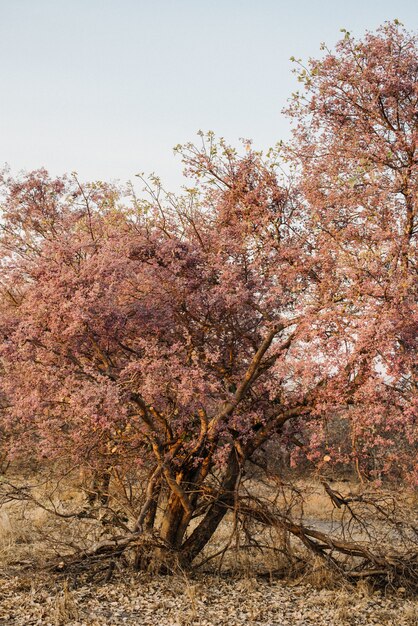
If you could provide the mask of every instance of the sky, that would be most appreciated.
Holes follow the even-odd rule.
[[[303,59],[320,56],[321,41],[333,48],[343,27],[360,38],[366,30],[374,30],[386,20],[399,19],[410,31],[418,31],[418,11],[414,0],[292,0],[31,0],[0,0],[0,166],[7,163],[14,172],[45,167],[54,175],[76,171],[82,180],[133,180],[137,172],[157,173],[167,188],[176,191],[182,183],[182,165],[173,152],[174,145],[196,140],[197,130],[211,130],[235,146],[241,138],[252,139],[257,149],[264,149],[289,136],[289,122],[281,113],[288,97],[298,86],[292,71],[291,55]]]

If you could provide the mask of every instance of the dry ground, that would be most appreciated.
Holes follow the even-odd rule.
[[[74,590],[68,582],[47,580],[29,574],[10,577],[0,575],[0,624],[10,626],[54,625],[91,626],[107,625],[216,626],[254,625],[273,626],[358,626],[362,625],[415,626],[418,622],[418,604],[410,599],[404,599],[401,594],[385,597],[379,593],[369,594],[367,587],[361,586],[356,589],[320,590],[305,584],[285,585],[279,582],[261,581],[249,578],[225,579],[215,576],[197,577],[191,580],[184,577],[152,577],[148,575],[131,576],[127,579],[119,575],[109,584],[82,585]]]
[[[132,573],[130,569],[117,565],[112,580],[105,583],[106,569],[88,581],[85,575],[54,573],[44,568],[45,559],[68,552],[70,543],[83,544],[83,534],[86,545],[99,538],[104,529],[100,523],[83,520],[60,520],[30,503],[10,502],[0,508],[0,625],[9,626],[117,625],[210,626],[220,625],[307,626],[360,626],[365,625],[418,626],[418,605],[403,589],[374,592],[363,582],[354,587],[328,578],[320,562],[310,574],[300,575],[288,583],[271,578],[255,576],[257,569],[250,556],[232,551],[223,562],[228,575],[212,573],[166,577]],[[331,512],[337,524],[341,512],[335,509],[319,483],[305,481],[304,488],[308,495],[303,517],[318,524],[329,522]],[[66,484],[55,497],[61,511],[70,510],[79,504],[80,492]],[[230,522],[226,521],[214,539],[212,550],[228,536]],[[333,483],[333,488],[343,491],[354,490],[359,486]],[[276,569],[272,561],[264,570]]]

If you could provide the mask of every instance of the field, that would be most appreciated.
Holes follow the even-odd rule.
[[[363,580],[354,585],[335,578],[319,559],[313,559],[308,569],[280,574],[284,559],[273,552],[246,551],[242,545],[231,544],[221,560],[209,561],[202,571],[188,573],[179,571],[173,576],[161,576],[151,572],[133,573],[124,560],[97,563],[91,568],[72,570],[60,566],[60,556],[69,554],[74,546],[100,539],[105,530],[99,520],[68,519],[50,514],[32,501],[25,499],[6,502],[0,510],[0,625],[100,625],[104,624],[225,625],[251,624],[284,626],[289,625],[386,625],[412,626],[418,623],[418,605],[404,587],[374,590]],[[341,523],[341,511],[334,507],[319,481],[305,480],[298,485],[305,490],[304,518],[316,527],[329,530]],[[43,485],[35,492],[41,505],[56,506],[59,513],[64,514],[76,509],[82,501],[82,494],[71,481],[62,482],[52,498],[45,498],[45,489],[52,490],[45,474]],[[214,538],[209,553],[228,543],[234,518],[230,513]],[[334,490],[353,493],[361,489],[360,484],[332,483]],[[268,488],[250,479],[258,494]],[[15,484],[24,476],[12,473],[7,479]],[[405,497],[411,508],[414,502]]]

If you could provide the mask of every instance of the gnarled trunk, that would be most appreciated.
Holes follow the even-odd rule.
[[[192,532],[188,535],[190,524],[200,505],[203,493],[202,485],[207,475],[209,465],[208,458],[203,461],[200,467],[185,475],[180,484],[186,493],[190,494],[189,501],[192,507],[186,511],[180,497],[172,490],[170,494],[161,521],[153,514],[152,522],[147,525],[148,530],[152,528],[160,543],[159,547],[145,555],[142,546],[138,552],[135,565],[139,569],[148,568],[154,560],[160,571],[170,571],[178,565],[187,568],[210,541],[229,508],[233,505],[236,484],[240,473],[241,461],[235,447],[230,454],[219,488],[206,512]]]

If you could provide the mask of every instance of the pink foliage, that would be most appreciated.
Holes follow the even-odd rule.
[[[295,420],[312,462],[321,459],[325,450],[338,461],[354,452],[326,449],[325,416],[345,409],[356,454],[365,461],[374,449],[383,450],[383,473],[398,465],[411,472],[410,448],[416,444],[417,233],[417,171],[418,73],[416,40],[392,23],[358,42],[348,36],[320,61],[312,60],[300,74],[305,90],[291,102],[289,113],[295,123],[293,142],[267,158],[250,149],[243,157],[209,134],[198,148],[190,144],[182,149],[187,174],[195,178],[196,186],[179,198],[164,194],[157,182],[149,200],[138,201],[119,189],[101,183],[83,185],[73,178],[51,179],[43,169],[13,181],[4,172],[1,231],[2,268],[1,343],[3,413],[0,430],[11,453],[66,457],[80,463],[110,467],[145,461],[157,450],[179,466],[193,452],[196,466],[201,462],[199,443],[206,437],[217,445],[212,459],[223,464],[234,441],[242,444],[248,453]],[[280,177],[277,165],[283,157],[293,174]],[[260,361],[256,355],[270,336]]]

